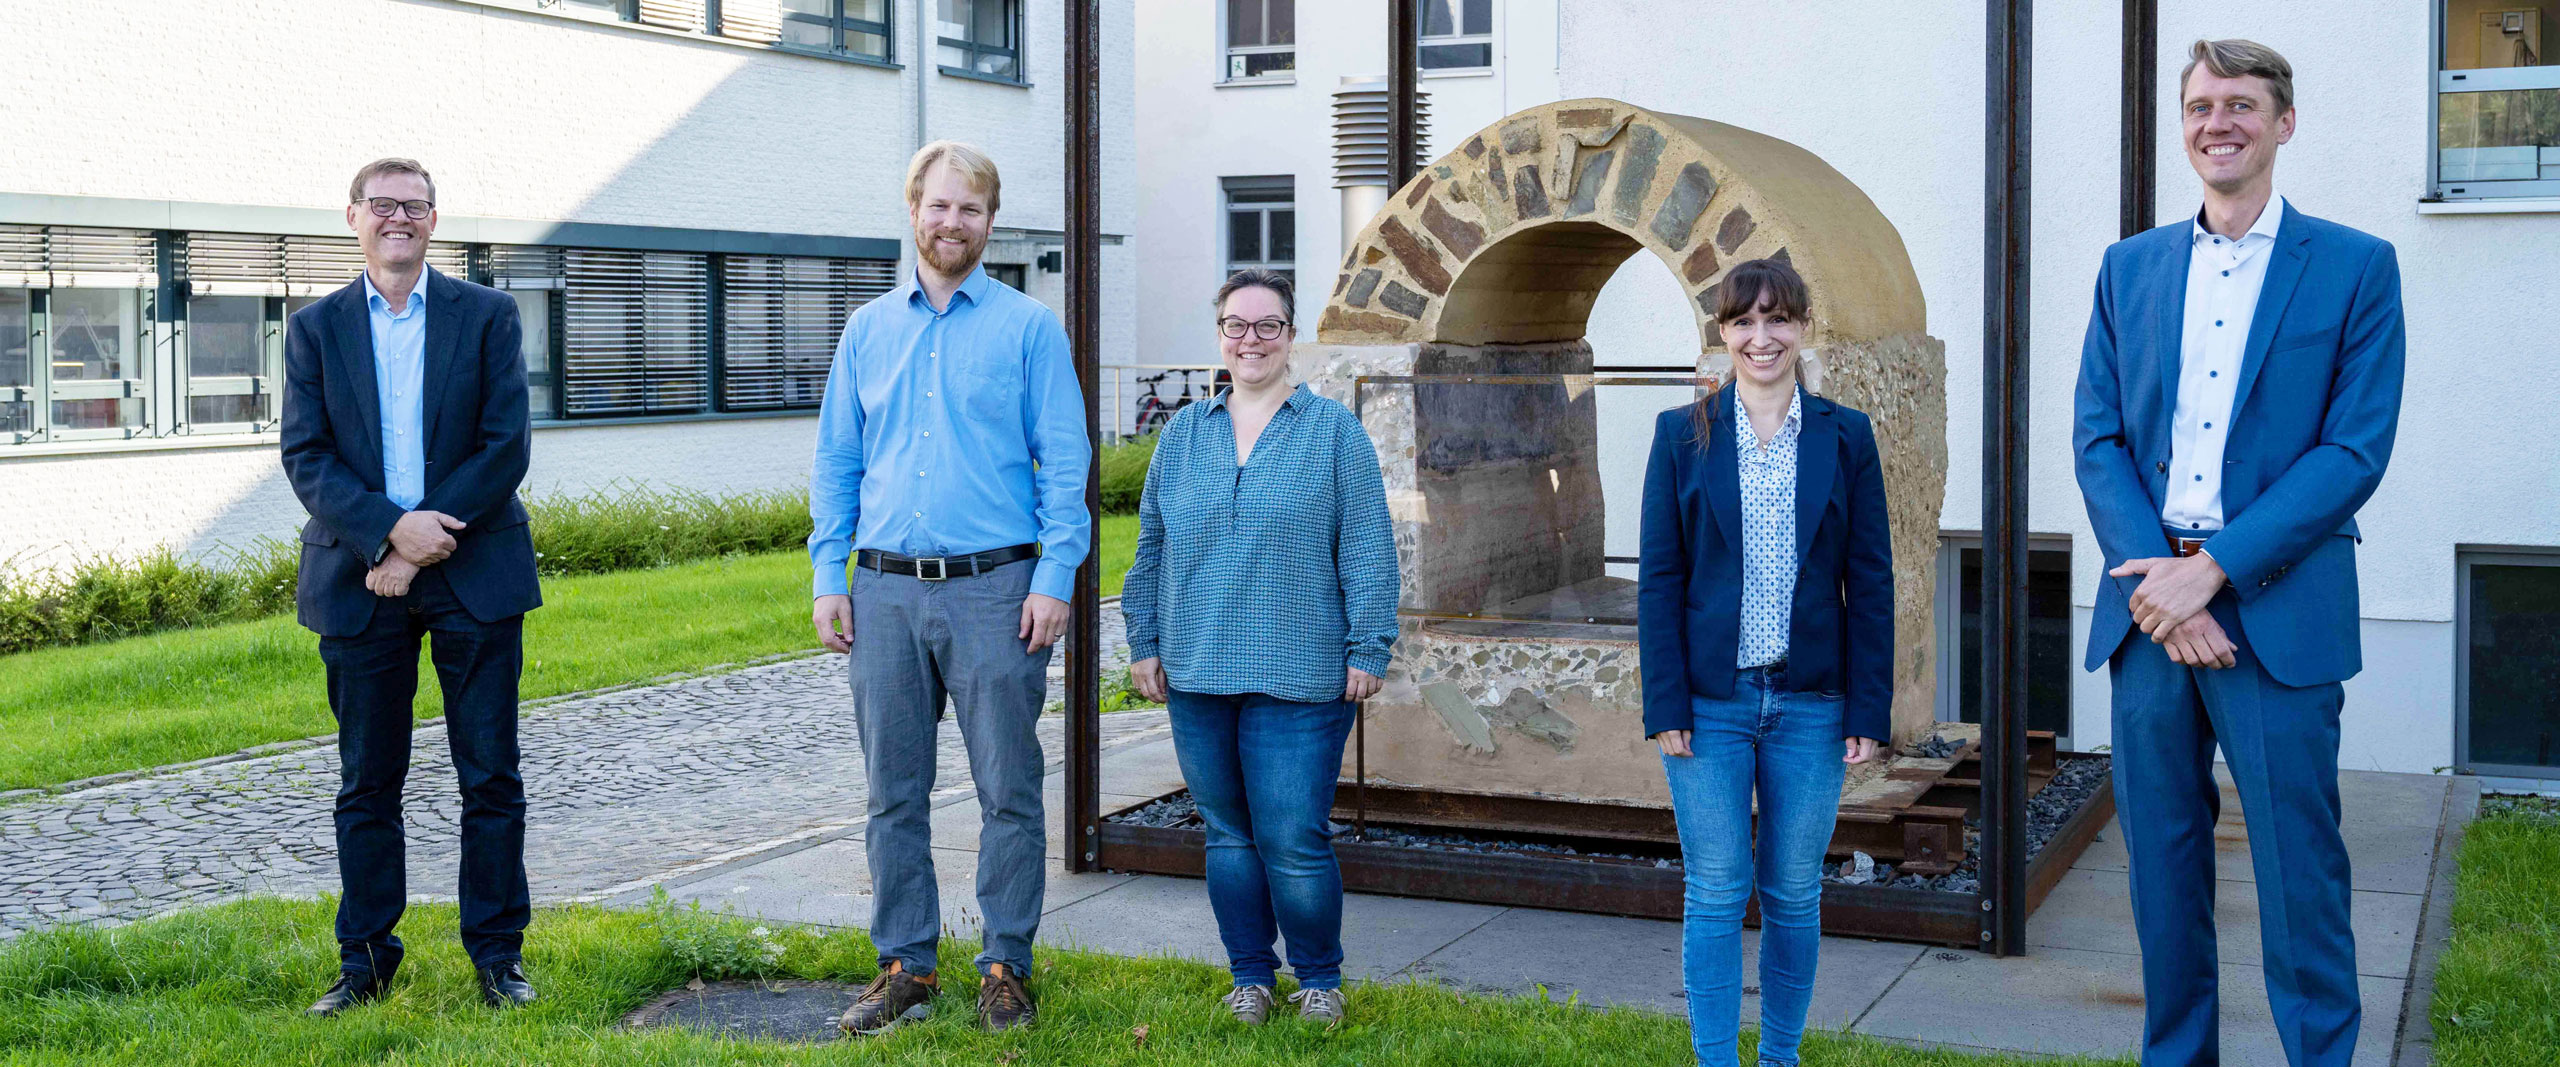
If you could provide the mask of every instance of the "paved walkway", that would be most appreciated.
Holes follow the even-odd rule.
[[[527,710],[519,730],[528,799],[527,866],[538,901],[607,895],[731,858],[860,826],[867,798],[840,657],[823,655],[657,686],[575,698]],[[337,889],[330,814],[337,782],[338,748],[323,744],[0,805],[0,939],[59,922],[127,921],[188,905],[253,893],[307,894]],[[441,725],[420,728],[404,798],[412,892],[449,896],[457,876],[459,798]],[[972,782],[955,722],[943,722],[936,797],[969,796]],[[1162,713],[1125,713],[1104,717],[1106,744],[1163,730]],[[1042,719],[1038,732],[1054,766],[1063,755],[1063,718]]]

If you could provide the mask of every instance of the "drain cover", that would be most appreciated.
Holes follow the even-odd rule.
[[[678,1028],[733,1038],[796,1042],[828,1041],[843,1036],[837,1021],[859,994],[858,987],[836,982],[784,980],[771,982],[735,981],[705,984],[701,989],[679,988],[662,995],[623,1019],[623,1025],[632,1028]]]

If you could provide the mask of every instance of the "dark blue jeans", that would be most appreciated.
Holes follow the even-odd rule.
[[[1273,985],[1279,961],[1273,950],[1275,938],[1284,938],[1290,964],[1301,989],[1332,989],[1341,986],[1343,890],[1328,825],[1343,754],[1357,708],[1350,702],[1298,703],[1260,694],[1196,694],[1173,690],[1167,697],[1179,762],[1207,829],[1206,871],[1209,895],[1236,985]]]
[[[517,740],[518,686],[522,663],[522,616],[485,623],[475,620],[454,596],[441,570],[430,566],[417,577],[405,597],[379,599],[366,631],[356,636],[320,638],[332,711],[338,720],[341,774],[334,819],[342,892],[335,923],[343,970],[390,980],[403,955],[394,931],[407,902],[401,794],[409,768],[420,639],[428,638],[446,709],[445,728],[462,795],[459,899],[462,941],[475,965],[488,966],[518,959],[531,908],[524,862],[525,806]]]
[[[1794,1065],[1809,1006],[1819,949],[1822,866],[1836,820],[1843,777],[1842,696],[1785,691],[1782,666],[1741,670],[1730,699],[1693,698],[1692,757],[1663,756],[1684,858],[1683,973],[1697,1062],[1705,1067],[1736,1064],[1740,1005],[1740,936],[1745,910],[1756,889],[1761,904],[1760,951],[1761,1014],[1758,1055],[1761,1064]],[[1756,849],[1753,796],[1758,800]]]

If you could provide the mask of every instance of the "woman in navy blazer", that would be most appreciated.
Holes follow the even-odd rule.
[[[1639,634],[1646,731],[1660,747],[1680,833],[1685,869],[1683,967],[1695,1052],[1701,1066],[1737,1063],[1741,923],[1756,882],[1761,902],[1759,1063],[1793,1067],[1808,1005],[1819,945],[1822,866],[1835,821],[1845,764],[1873,759],[1890,723],[1893,583],[1885,495],[1872,425],[1864,414],[1800,390],[1799,351],[1811,301],[1803,279],[1783,260],[1755,260],[1736,266],[1719,286],[1718,328],[1735,366],[1733,381],[1702,400],[1659,416],[1643,493],[1639,594]],[[1758,798],[1757,856],[1753,828],[1755,792]]]

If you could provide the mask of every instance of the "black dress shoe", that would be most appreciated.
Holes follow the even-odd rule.
[[[379,999],[385,992],[387,982],[377,980],[370,973],[342,972],[337,982],[305,1011],[311,1017],[331,1017],[351,1007]]]
[[[519,961],[508,961],[504,963],[478,969],[479,984],[484,1002],[493,1007],[514,1007],[532,1003],[536,998],[536,992],[526,977]]]

